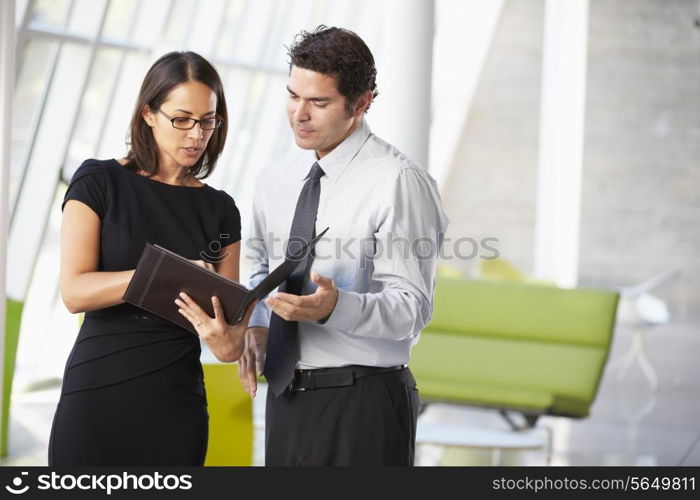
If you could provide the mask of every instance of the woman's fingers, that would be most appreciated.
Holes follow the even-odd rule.
[[[178,312],[184,316],[195,328],[196,329],[199,325],[197,321],[185,307],[184,303],[176,301],[180,307],[179,306]]]
[[[224,311],[220,301],[217,296],[213,296],[211,299],[212,304],[214,312],[214,318],[217,320],[221,320],[225,321]]]
[[[184,303],[185,307],[179,304],[181,308],[187,311],[191,317],[195,320],[193,323],[196,326],[200,326],[205,320],[211,319],[209,315],[192,299],[185,293],[181,292],[179,295],[180,301]]]
[[[190,261],[202,267],[211,271],[216,272],[213,264],[207,261],[201,260],[194,260]]]

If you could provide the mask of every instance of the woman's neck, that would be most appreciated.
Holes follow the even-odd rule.
[[[150,176],[153,179],[170,185],[191,186],[201,187],[203,183],[194,177],[187,174],[187,167],[176,166],[174,167],[160,167],[158,173]],[[128,164],[129,160],[126,158],[122,158],[117,160],[123,166]],[[148,176],[148,173],[139,168],[136,172],[140,175]]]
[[[190,176],[186,167],[176,166],[161,166],[157,174],[153,175],[152,178],[164,183],[174,185],[181,185],[186,186],[199,184],[197,180]]]

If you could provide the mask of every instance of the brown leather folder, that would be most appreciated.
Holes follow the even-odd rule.
[[[298,266],[300,259],[287,259],[252,290],[234,281],[228,279],[160,246],[148,243],[144,249],[133,276],[123,297],[125,301],[170,321],[196,334],[192,324],[178,312],[178,306],[174,303],[180,292],[185,292],[211,317],[215,317],[211,300],[212,295],[218,297],[222,305],[226,321],[230,324],[234,324],[241,320],[248,305],[255,299],[260,300],[284,282]],[[297,255],[305,255],[312,250],[316,243],[326,232],[327,228],[299,251]]]

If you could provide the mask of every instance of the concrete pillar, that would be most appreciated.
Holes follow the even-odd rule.
[[[538,277],[554,281],[558,286],[575,287],[578,276],[578,258],[581,180],[585,103],[588,9],[588,0],[547,0],[545,8],[539,154],[535,240],[534,274]]]
[[[434,0],[381,0],[376,7],[382,9],[381,52],[374,54],[378,72],[379,99],[367,115],[372,130],[379,136],[397,147],[410,158],[426,167],[428,160],[431,114],[431,84],[434,23]]]

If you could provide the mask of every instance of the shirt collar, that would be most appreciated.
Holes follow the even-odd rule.
[[[342,142],[326,155],[322,159],[318,160],[314,150],[308,151],[309,155],[309,165],[312,165],[314,161],[318,162],[328,178],[334,182],[338,179],[346,167],[354,158],[370,136],[372,132],[363,117],[357,128]],[[308,169],[304,174],[304,179],[308,178]]]

